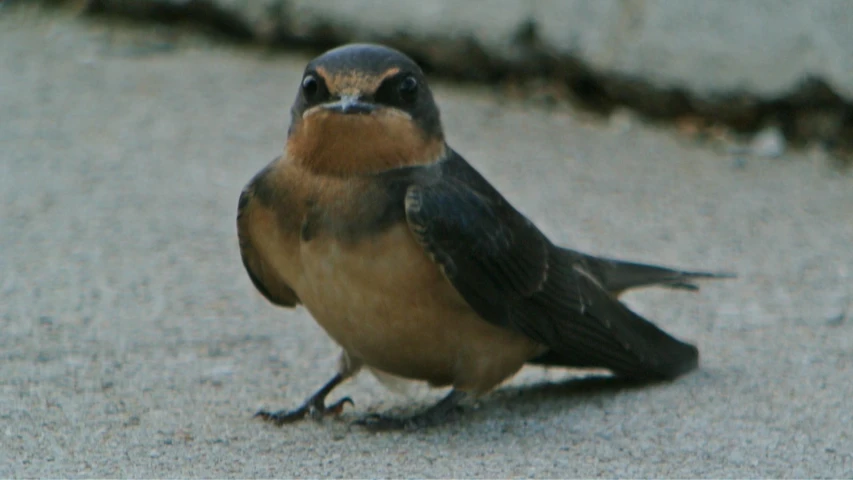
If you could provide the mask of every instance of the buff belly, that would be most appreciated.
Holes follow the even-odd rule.
[[[451,385],[461,390],[480,393],[490,389],[519,370],[525,362],[543,350],[541,346],[519,334],[484,321],[471,309],[413,238],[406,225],[402,224],[352,245],[343,244],[334,240],[318,238],[300,245],[301,276],[293,283],[300,299],[327,333],[353,358],[363,361],[367,366],[398,376],[426,381],[436,386]]]

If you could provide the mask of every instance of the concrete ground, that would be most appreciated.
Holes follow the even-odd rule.
[[[598,122],[569,109],[541,110],[479,88],[434,84],[450,142],[559,243],[596,253],[685,267],[737,271],[738,280],[708,283],[698,295],[652,289],[628,295],[627,302],[668,330],[701,346],[702,369],[670,384],[636,388],[602,380],[579,380],[563,372],[530,368],[481,402],[459,423],[416,433],[371,434],[348,425],[361,413],[391,408],[410,413],[441,393],[414,387],[408,397],[389,392],[367,373],[334,393],[357,401],[341,419],[276,428],[250,418],[256,409],[294,406],[329,377],[337,350],[305,312],[275,309],[253,289],[239,261],[234,222],[237,197],[243,184],[282,149],[292,100],[306,56],[272,56],[158,28],[87,22],[58,13],[6,8],[0,15],[0,458],[0,477],[520,477],[853,477],[853,176],[833,169],[818,153],[789,153],[779,159],[733,158],[625,116]]]

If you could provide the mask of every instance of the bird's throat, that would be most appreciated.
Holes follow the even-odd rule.
[[[290,158],[318,174],[345,176],[377,173],[402,167],[431,164],[441,159],[446,151],[443,137],[427,137],[417,125],[407,115],[390,110],[379,110],[370,114],[345,114],[322,110],[310,112],[292,130],[287,142],[287,153]]]

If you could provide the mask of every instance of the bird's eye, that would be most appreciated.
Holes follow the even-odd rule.
[[[418,88],[418,80],[413,76],[410,75],[403,78],[398,85],[398,89],[401,99],[406,102],[411,103],[417,98]]]
[[[310,101],[315,100],[320,92],[321,87],[319,82],[316,77],[312,74],[307,74],[304,78],[302,82],[302,90],[304,95],[306,99]]]

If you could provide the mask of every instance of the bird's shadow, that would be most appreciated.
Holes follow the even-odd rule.
[[[601,374],[580,377],[574,377],[557,381],[548,381],[522,385],[514,385],[501,388],[479,402],[479,411],[487,413],[491,410],[503,409],[522,410],[536,410],[547,409],[551,406],[559,404],[560,408],[569,408],[575,405],[612,397],[617,393],[624,391],[646,388],[667,382],[656,382],[632,380]]]
[[[498,417],[505,417],[507,411],[520,418],[526,418],[539,412],[557,412],[592,403],[599,405],[621,392],[637,390],[663,384],[670,383],[665,381],[642,381],[625,379],[604,374],[592,374],[553,381],[545,381],[529,384],[505,386],[476,401],[473,406],[469,404],[459,409],[446,424],[432,427],[424,430],[433,431],[455,426],[474,426]],[[384,413],[404,417],[419,413],[428,405],[409,405],[402,408],[392,408]]]

